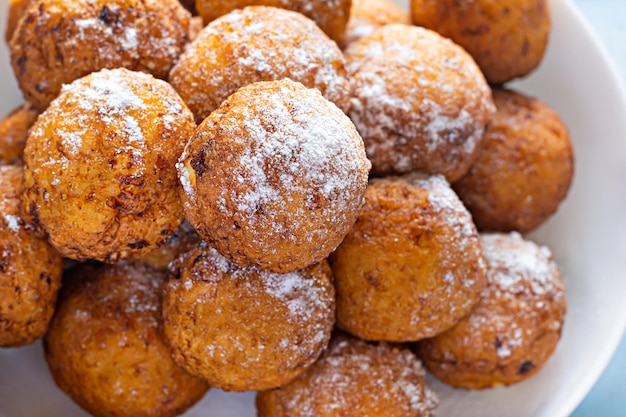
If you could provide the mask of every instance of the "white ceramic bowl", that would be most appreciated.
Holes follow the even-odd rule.
[[[603,48],[581,15],[568,0],[552,0],[554,27],[547,56],[540,69],[516,87],[549,103],[562,117],[570,128],[576,152],[576,174],[572,191],[556,216],[530,237],[551,247],[564,273],[569,301],[569,310],[561,342],[554,356],[536,377],[513,387],[477,392],[454,390],[434,381],[430,382],[442,398],[439,415],[450,417],[563,417],[569,415],[590,389],[609,361],[622,335],[626,322],[626,305],[623,301],[626,290],[626,178],[626,98],[617,76]],[[77,417],[86,415],[54,386],[44,362],[41,343],[19,349],[0,349],[0,417],[62,416]],[[185,416],[254,417],[254,393],[229,394],[213,390]],[[20,103],[21,99],[8,64],[8,54],[3,43],[0,47],[0,114],[4,114]],[[7,1],[0,4],[0,32],[4,34]]]

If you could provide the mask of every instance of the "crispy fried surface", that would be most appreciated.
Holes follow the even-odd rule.
[[[209,388],[205,382],[190,375],[175,364],[164,336],[161,312],[162,290],[166,275],[141,264],[129,264],[101,267],[79,266],[65,279],[57,310],[45,339],[45,353],[49,368],[57,385],[89,413],[99,417],[139,416],[176,416],[198,401]]]
[[[178,166],[182,190],[181,195],[186,217],[204,240],[233,262],[240,266],[255,265],[267,270],[284,273],[300,269],[326,258],[340,243],[354,222],[363,201],[369,167],[361,139],[349,119],[335,106],[323,98],[319,92],[289,80],[256,83],[241,89],[230,97],[200,125],[189,142]]]
[[[351,78],[352,96],[349,114],[363,138],[368,156],[372,162],[372,174],[379,176],[419,171],[431,174],[442,174],[451,182],[461,177],[475,160],[485,125],[495,110],[488,85],[473,59],[458,46],[434,32],[421,28],[398,24],[392,24],[380,28],[350,45],[345,52]]]
[[[191,225],[185,221],[176,232],[172,234],[155,249],[140,259],[140,261],[155,269],[163,270],[167,270],[169,263],[175,259],[179,255],[199,247],[202,241]]]
[[[0,163],[14,164],[22,161],[24,149],[27,139],[29,130],[36,120],[38,116],[39,112],[33,108],[31,104],[25,104],[15,109],[8,115],[4,119],[0,120]]]
[[[10,44],[12,66],[25,99],[43,111],[59,93],[62,86],[90,73],[105,68],[125,67],[132,70],[148,72],[164,80],[188,41],[190,15],[177,0],[34,0],[18,24]]]
[[[413,23],[436,31],[458,43],[474,57],[489,82],[495,84],[502,84],[514,78],[525,76],[538,66],[542,59],[547,46],[551,25],[549,6],[547,0],[463,0],[411,0],[411,10]]]
[[[338,47],[310,20],[299,14],[286,10],[268,7],[249,7],[243,10],[237,10],[210,23],[183,54],[171,73],[170,81],[194,113],[197,123],[201,122],[229,96],[242,87],[258,81],[269,81],[287,78],[300,82],[310,88],[318,88],[326,98],[346,111],[349,97],[349,86],[343,56]]]
[[[28,344],[43,336],[54,311],[57,294],[61,284],[62,266],[62,258],[45,240],[38,238],[31,229],[26,228],[19,214],[19,201],[23,172],[22,168],[13,166],[0,166],[0,220],[0,347],[16,347]]]
[[[284,384],[303,372],[316,360],[327,345],[334,324],[334,292],[330,268],[325,261],[301,271],[279,274],[264,272],[255,267],[239,268],[211,249],[205,247],[190,252],[180,257],[171,265],[169,282],[166,286],[163,308],[166,334],[172,346],[175,360],[192,374],[205,378],[211,386],[233,391],[268,389]]]
[[[323,0],[197,0],[196,4],[198,12],[204,18],[205,24],[236,9],[241,9],[247,6],[268,6],[287,9],[301,13],[316,22],[319,27],[332,39],[337,42],[341,40],[345,30],[349,17],[351,0],[335,0],[331,1]]]
[[[290,383],[280,388],[258,393],[257,402],[258,417],[432,417],[438,402],[436,396],[426,387],[425,374],[420,362],[408,349],[388,344],[370,344],[360,340],[341,335],[335,335],[324,355],[305,373]]]
[[[336,281],[337,299],[337,326],[365,340],[382,340],[398,342],[415,341],[441,333],[459,321],[477,302],[485,283],[485,267],[478,235],[469,215],[443,177],[413,176],[372,180],[365,194],[365,204],[354,226],[343,242],[331,256],[331,263]]]
[[[40,117],[31,130],[25,152],[25,192],[22,198],[22,210],[37,227],[49,236],[50,241],[64,256],[78,260],[94,259],[107,262],[140,257],[152,250],[178,228],[182,221],[182,210],[179,200],[175,164],[195,126],[192,115],[170,85],[147,74],[122,69],[101,71],[78,80],[66,87],[63,92]]]
[[[498,110],[487,128],[478,158],[466,176],[454,184],[454,188],[471,213],[479,230],[529,232],[543,223],[555,212],[571,186],[574,169],[574,155],[567,128],[557,114],[545,104],[538,100],[509,90],[494,90],[494,97]]]
[[[468,389],[478,389],[513,384],[529,378],[538,372],[552,354],[559,340],[566,309],[565,293],[559,270],[546,247],[541,248],[529,241],[524,241],[518,233],[508,235],[482,235],[488,267],[487,286],[476,309],[450,330],[434,338],[420,342],[417,346],[417,351],[427,367],[436,377],[453,386]]]
[[[406,24],[411,24],[411,18],[409,13],[390,0],[353,0],[350,12],[350,16],[342,42],[344,47],[357,40],[372,33],[376,29],[382,26],[395,23]]]
[[[32,0],[8,0],[8,17],[6,30],[5,35],[5,39],[7,43],[9,43],[16,28],[19,22],[19,21],[26,11]]]

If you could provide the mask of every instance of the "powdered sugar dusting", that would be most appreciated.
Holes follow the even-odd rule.
[[[148,82],[153,81],[150,75],[139,73],[132,73],[134,77],[128,77],[124,70],[101,70],[91,76],[63,86],[61,93],[69,106],[76,106],[78,111],[73,113],[70,120],[74,122],[65,127],[59,122],[56,126],[56,134],[69,156],[73,157],[77,156],[83,145],[84,138],[92,136],[87,118],[95,113],[106,125],[117,126],[117,132],[125,138],[128,146],[120,148],[119,151],[129,152],[138,162],[142,161],[142,154],[147,150],[143,130],[136,115],[142,118],[146,105],[141,97],[134,93],[136,87],[132,82],[138,78]],[[66,158],[66,162],[59,160],[52,160],[44,163],[61,164],[66,167],[69,162]],[[138,174],[142,173],[145,168],[141,164],[137,164]],[[38,135],[43,134],[41,127],[36,125]]]
[[[305,322],[312,319],[312,314],[316,311],[325,311],[328,307],[328,295],[324,286],[320,284],[319,280],[311,276],[302,270],[283,274],[267,272],[255,267],[240,268],[221,255],[215,249],[204,246],[203,256],[195,261],[204,265],[196,269],[204,271],[213,271],[218,275],[228,274],[230,279],[245,280],[252,276],[259,276],[262,283],[263,291],[275,298],[277,302],[286,306],[290,314],[284,319],[293,325]],[[190,279],[182,283],[187,291],[193,289],[193,283]],[[322,326],[319,330],[323,330],[323,323],[318,323]]]
[[[482,352],[493,352],[493,357],[504,361],[533,360],[528,354],[529,350],[538,338],[544,337],[546,331],[559,331],[566,308],[565,294],[559,271],[552,258],[549,250],[523,238],[517,232],[509,234],[482,234],[481,238],[487,263],[487,284],[481,296],[481,301],[474,311],[446,336],[460,341],[467,346],[483,346]],[[443,352],[445,361],[456,360],[454,352]],[[447,366],[445,362],[440,365]]]
[[[168,296],[185,308],[189,308],[189,300],[200,308],[191,307],[200,318],[209,313],[211,323],[229,322],[229,326],[237,326],[237,332],[222,328],[220,335],[202,351],[209,352],[212,358],[232,358],[236,355],[239,366],[246,368],[265,366],[276,366],[289,372],[305,363],[310,364],[320,353],[330,337],[334,316],[334,292],[330,282],[328,265],[320,265],[285,274],[272,273],[253,267],[240,268],[211,248],[204,244],[201,249],[190,252],[170,266],[175,269],[182,265],[186,265],[179,279],[168,281]],[[274,356],[277,351],[283,359],[278,362]],[[198,324],[196,331],[203,332],[202,325]],[[233,307],[232,300],[236,298],[238,307]],[[207,332],[212,333],[219,330],[211,329]]]
[[[476,302],[476,295],[483,289],[484,283],[483,275],[486,269],[478,233],[469,213],[444,177],[440,175],[428,176],[420,174],[411,174],[403,177],[412,185],[427,191],[427,199],[437,218],[437,223],[452,230],[455,235],[449,242],[444,250],[451,253],[439,255],[444,260],[438,265],[437,272],[439,278],[441,296],[452,298],[461,287],[469,295],[474,293],[474,297],[470,296],[461,298],[461,302],[451,302],[448,306],[450,314],[458,312],[468,312]],[[447,262],[447,259],[453,259],[463,253],[467,263],[470,259],[475,268],[467,270],[467,274],[460,274],[458,264]],[[420,319],[418,311],[416,316],[412,318],[412,324],[417,324]]]
[[[305,319],[310,316],[313,309],[324,309],[325,305],[320,296],[323,289],[314,285],[315,281],[308,279],[300,272],[292,272],[287,274],[281,274],[263,273],[262,275],[265,286],[265,291],[279,300],[286,303],[289,310],[296,321]]]
[[[64,13],[62,23],[68,26],[68,32],[73,34],[67,37],[65,46],[77,48],[89,43],[90,47],[97,48],[99,60],[107,63],[106,67],[113,68],[117,66],[131,68],[147,68],[163,78],[183,49],[189,21],[181,15],[182,10],[171,13],[171,8],[154,8],[150,2],[140,3],[134,7],[127,9],[114,2],[109,2],[105,7],[82,7],[73,9],[70,3],[63,12],[55,9],[49,10],[47,14]],[[66,61],[71,64],[75,63],[74,54],[67,54]],[[159,22],[158,30],[152,30],[152,20],[156,18]]]
[[[428,191],[428,199],[430,203],[443,217],[446,222],[454,227],[462,241],[462,245],[467,249],[473,246],[479,251],[480,245],[476,244],[478,237],[477,231],[470,214],[463,205],[459,198],[454,192],[445,178],[441,175],[435,175],[427,177],[413,175],[408,177],[412,184]]]
[[[280,90],[271,93],[267,98],[271,106],[246,113],[246,129],[250,134],[254,146],[247,149],[240,158],[239,163],[233,167],[234,171],[250,182],[250,191],[236,197],[238,209],[252,220],[258,206],[270,203],[277,204],[282,198],[283,189],[295,193],[306,193],[310,188],[318,190],[325,199],[334,199],[336,204],[335,208],[339,214],[345,210],[346,201],[339,197],[359,186],[354,183],[360,181],[352,174],[362,171],[363,159],[361,155],[351,155],[356,150],[347,146],[345,134],[352,130],[341,113],[326,111],[326,106],[320,106],[322,98],[316,95],[304,95],[298,100],[285,99],[291,95],[291,88],[283,86]],[[285,165],[277,181],[268,180],[266,170],[274,158],[284,161]],[[307,178],[307,189],[303,188],[302,182],[299,178],[305,171]],[[277,130],[270,131],[265,127],[270,120]]]
[[[260,252],[270,251],[276,245],[270,243],[278,233],[282,240],[299,245],[324,240],[339,227],[345,228],[353,219],[362,203],[361,196],[365,189],[370,165],[366,158],[361,139],[349,119],[335,106],[324,99],[318,91],[307,89],[301,84],[286,79],[278,82],[257,83],[241,89],[226,102],[228,112],[215,112],[209,121],[219,128],[219,137],[211,135],[213,158],[219,158],[219,166],[228,167],[229,178],[204,176],[201,180],[212,190],[211,198],[220,217],[231,223],[235,221],[251,246]],[[193,200],[195,191],[185,176],[192,176],[190,148],[200,149],[193,138],[185,153],[186,158],[178,168],[188,198]],[[301,233],[312,221],[320,227],[310,227],[310,233]],[[230,102],[249,103],[244,106],[234,106]],[[285,207],[289,207],[289,216],[285,216]],[[196,136],[201,141],[209,139]]]
[[[195,189],[191,181],[191,174],[192,176],[191,168],[187,168],[183,162],[178,162],[176,166],[178,173],[180,184],[183,186],[183,190],[192,200],[195,196]],[[185,158],[184,153],[181,157],[181,161]]]
[[[343,56],[335,43],[329,40],[313,22],[296,13],[286,10],[263,7],[249,7],[242,10],[236,10],[215,20],[205,27],[181,57],[171,74],[171,81],[194,112],[198,121],[202,120],[224,100],[241,86],[257,81],[279,80],[288,77],[311,87],[318,88],[328,100],[335,102],[342,108],[346,105],[348,94],[348,83],[345,72]]]
[[[7,228],[16,235],[21,230],[23,223],[19,214],[19,201],[21,190],[20,186],[22,181],[23,169],[20,167],[12,165],[0,165],[0,214],[3,218]],[[21,249],[17,248],[12,249],[21,253]],[[11,250],[9,246],[4,248],[5,250]],[[16,237],[19,239],[19,235]]]
[[[20,220],[18,216],[7,214],[5,212],[4,217],[10,230],[16,233],[20,230]]]
[[[189,136],[195,126],[190,112],[169,84],[148,74],[119,68],[112,70],[106,69],[92,73],[63,86],[61,93],[39,117],[31,130],[24,158],[26,167],[32,174],[34,188],[42,190],[41,198],[32,193],[31,202],[37,205],[41,223],[49,234],[51,243],[68,257],[76,259],[107,259],[112,261],[164,239],[162,232],[177,226],[177,206],[167,207],[169,215],[163,216],[162,205],[177,200],[176,176],[172,167],[184,146],[181,136]],[[54,228],[49,218],[68,218],[86,211],[88,206],[98,213],[97,226],[85,229],[78,224],[70,223]],[[117,230],[126,230],[126,225],[140,218],[145,235],[118,234]],[[177,100],[180,113],[169,113]],[[171,123],[164,123],[161,116],[171,116]],[[160,218],[153,225],[147,220],[153,216]],[[71,235],[75,242],[70,244],[65,240]],[[138,243],[133,240],[145,238]]]
[[[121,306],[120,310],[128,317],[132,316],[133,320],[137,320],[150,327],[158,327],[161,313],[161,292],[165,279],[165,273],[147,267],[139,263],[122,263],[112,266],[106,266],[95,272],[98,278],[90,285],[103,285],[110,286],[112,281],[118,281],[124,283],[114,287],[113,291],[98,300],[98,303],[111,305],[112,303]],[[83,316],[89,312],[83,312]]]
[[[532,291],[536,296],[557,291],[561,286],[560,275],[552,257],[550,250],[544,246],[539,246],[529,241],[525,241],[518,232],[514,232],[508,235],[483,235],[482,239],[487,261],[490,266],[489,281],[492,286],[496,286],[501,291],[509,291],[514,293],[522,291]]]
[[[446,174],[460,167],[468,166],[481,140],[485,124],[495,110],[489,88],[477,66],[463,50],[435,33],[422,28],[396,24],[383,27],[352,45],[346,50],[349,71],[353,74],[351,81],[353,91],[349,115],[364,138],[368,155],[372,161],[375,173],[382,174],[393,172],[404,173],[416,170]]]
[[[408,349],[401,349],[385,343],[371,344],[359,340],[340,337],[332,340],[328,349],[321,359],[307,372],[307,379],[297,380],[292,383],[298,388],[287,386],[284,393],[278,391],[281,404],[287,414],[307,416],[322,415],[349,415],[352,405],[355,401],[364,404],[376,402],[379,398],[384,405],[391,406],[398,415],[417,415],[425,417],[432,416],[438,402],[436,395],[425,386],[425,374],[420,362]],[[324,401],[319,401],[319,396],[323,396]],[[275,395],[269,392],[262,395]]]

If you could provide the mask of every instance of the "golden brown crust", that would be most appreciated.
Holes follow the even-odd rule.
[[[202,240],[189,223],[184,221],[177,231],[172,234],[164,241],[159,244],[158,247],[140,259],[140,261],[155,269],[162,270],[167,270],[169,263],[181,254],[185,253],[200,246]]]
[[[436,395],[426,387],[425,375],[420,362],[408,349],[384,343],[372,344],[342,335],[335,335],[324,355],[307,372],[290,383],[275,390],[260,392],[257,397],[257,417],[432,417],[438,402]]]
[[[64,283],[57,310],[45,339],[46,360],[56,384],[90,414],[100,417],[137,416],[163,417],[176,416],[199,400],[208,389],[206,382],[191,376],[176,365],[172,358],[163,331],[161,312],[162,290],[166,275],[144,265],[130,263],[103,267],[80,266],[71,271]]]
[[[188,39],[190,15],[177,0],[34,0],[19,23],[10,44],[12,66],[25,98],[42,111],[59,93],[63,84],[67,84],[81,77],[104,68],[124,67],[132,70],[148,72],[159,78],[165,79]]]
[[[486,130],[478,158],[466,176],[454,184],[454,188],[471,213],[479,230],[528,232],[539,226],[553,214],[566,196],[571,185],[574,169],[574,155],[567,128],[557,114],[545,104],[538,100],[509,90],[494,90],[494,98],[498,110]]]
[[[0,347],[15,347],[29,344],[44,335],[53,314],[58,291],[61,285],[62,265],[62,258],[47,242],[35,236],[34,232],[25,226],[19,215],[19,200],[23,170],[19,167],[0,165]]]
[[[434,32],[421,28],[398,24],[392,24],[380,28],[350,45],[345,52],[351,77],[352,96],[349,114],[363,138],[368,156],[372,162],[372,174],[378,176],[406,173],[416,171],[444,175],[451,183],[464,175],[475,159],[485,126],[495,109],[487,83],[473,59],[458,46]]]
[[[22,161],[24,149],[27,139],[29,130],[36,120],[39,113],[31,104],[25,104],[15,109],[8,115],[4,119],[0,120],[0,163],[13,164],[19,163]]]
[[[547,46],[551,25],[549,6],[547,0],[477,0],[469,1],[447,0],[411,0],[411,10],[413,23],[436,31],[458,43],[474,57],[489,82],[495,84],[502,84],[514,78],[525,76],[537,67],[541,61]]]
[[[19,21],[26,11],[30,4],[34,0],[8,0],[8,14],[7,25],[5,35],[5,39],[7,43],[9,43],[16,28],[17,28]]]
[[[186,217],[203,239],[231,261],[242,267],[254,265],[270,271],[284,273],[300,269],[326,258],[340,243],[356,219],[367,184],[369,166],[361,139],[349,119],[336,106],[324,99],[317,90],[307,89],[301,84],[286,79],[281,81],[255,83],[241,89],[230,97],[200,125],[186,147],[178,167],[182,187],[181,195]]]
[[[337,326],[365,340],[382,340],[398,342],[415,341],[438,334],[452,326],[472,309],[485,285],[485,267],[478,235],[469,215],[442,176],[428,177],[412,175],[406,177],[372,180],[365,194],[365,204],[354,226],[343,242],[331,256],[331,263],[336,281],[337,299]]]
[[[548,249],[523,240],[518,233],[508,235],[482,235],[488,269],[488,284],[476,309],[450,330],[434,338],[420,342],[417,346],[417,351],[427,367],[436,377],[455,387],[470,389],[480,389],[513,384],[529,378],[538,372],[552,354],[560,337],[566,306],[565,292],[559,271]]]
[[[107,262],[140,257],[149,252],[178,228],[182,221],[175,164],[195,126],[192,115],[170,85],[147,74],[117,68],[92,74],[70,84],[41,116],[31,130],[25,152],[25,190],[22,200],[22,211],[42,232],[47,234],[51,243],[65,256],[77,260],[93,259]]]
[[[191,18],[189,28],[189,42],[193,42],[198,36],[200,32],[204,27],[204,25],[201,17],[197,16]]]
[[[325,261],[303,270],[285,274],[268,273],[253,267],[242,269],[231,263],[212,249],[205,247],[190,252],[180,257],[171,265],[169,282],[166,286],[163,307],[165,331],[173,350],[174,360],[193,374],[205,378],[210,386],[232,391],[267,389],[282,385],[303,372],[318,358],[329,341],[334,321],[334,292],[330,268]]]
[[[249,7],[242,10],[237,10],[212,22],[202,30],[196,39],[187,49],[171,72],[170,81],[193,112],[197,123],[201,122],[229,96],[242,87],[258,81],[269,81],[287,78],[300,82],[310,88],[318,88],[326,98],[346,111],[349,98],[349,86],[343,56],[337,45],[333,42],[310,20],[299,14],[286,10],[268,7]]]
[[[340,42],[344,33],[349,17],[351,0],[335,0],[331,1],[323,0],[197,0],[197,9],[199,13],[204,19],[206,24],[236,9],[241,9],[247,6],[267,6],[292,10],[301,13],[317,23],[317,24],[330,38],[337,42]]]
[[[390,0],[352,0],[352,5],[350,11],[350,16],[342,42],[344,48],[351,43],[356,41],[361,38],[370,34],[376,29],[382,26],[395,23],[411,25],[411,18],[409,13]]]

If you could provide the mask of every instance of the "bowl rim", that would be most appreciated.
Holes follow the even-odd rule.
[[[568,397],[568,401],[559,407],[561,412],[553,417],[569,417],[585,399],[596,384],[613,358],[622,340],[626,334],[626,307],[621,310],[621,316],[616,318],[613,330],[603,342],[600,352],[601,354],[596,366],[592,368],[585,379],[578,384]],[[565,7],[561,8],[567,11],[574,23],[583,28],[586,35],[601,58],[596,64],[604,67],[609,77],[607,82],[615,87],[615,98],[620,107],[620,112],[626,116],[626,88],[620,72],[607,47],[583,12],[573,0],[550,0],[550,3],[562,3]],[[626,271],[617,271],[614,276],[618,276],[620,272],[626,273]],[[622,141],[626,142],[626,137],[621,137]]]

